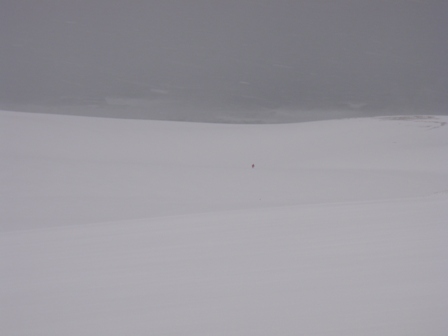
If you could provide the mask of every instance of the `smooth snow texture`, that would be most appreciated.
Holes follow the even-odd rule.
[[[447,335],[448,331],[448,147],[448,118],[435,116],[357,119],[281,125],[227,125],[102,119],[4,112],[0,113],[0,334],[7,335],[356,335]]]

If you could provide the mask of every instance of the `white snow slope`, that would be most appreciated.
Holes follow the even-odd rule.
[[[184,336],[215,335],[448,335],[448,125],[448,117],[436,116],[354,119],[278,125],[228,125],[103,119],[9,112],[0,111],[0,335],[180,335]]]

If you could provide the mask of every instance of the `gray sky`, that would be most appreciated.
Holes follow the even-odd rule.
[[[183,98],[195,101],[206,101],[211,104],[248,105],[271,108],[293,107],[328,108],[363,105],[372,109],[407,107],[435,109],[448,106],[448,0],[278,0],[274,1],[252,0],[162,0],[158,1],[76,0],[31,1],[17,0],[0,0],[0,102],[55,102],[65,99],[101,100],[107,97],[138,98]]]

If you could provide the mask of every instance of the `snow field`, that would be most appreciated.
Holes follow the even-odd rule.
[[[355,119],[284,125],[227,125],[117,120],[0,112],[0,335],[120,335],[127,334],[180,335],[445,335],[448,330],[448,247],[448,135],[445,117]]]

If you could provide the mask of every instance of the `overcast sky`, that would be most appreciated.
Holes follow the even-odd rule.
[[[0,102],[51,102],[67,97],[100,100],[106,97],[149,98],[171,97],[234,104],[252,104],[264,107],[332,107],[365,105],[371,108],[418,106],[435,108],[448,105],[448,0],[279,0],[274,1],[252,0],[150,0],[134,1],[112,0],[62,0],[44,1],[0,0]]]

